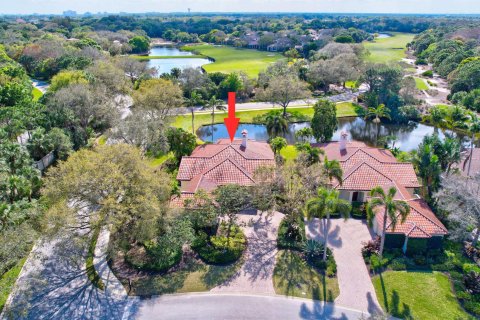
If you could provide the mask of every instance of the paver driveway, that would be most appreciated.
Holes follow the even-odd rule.
[[[362,220],[350,219],[345,221],[342,219],[332,219],[329,231],[328,246],[332,249],[337,265],[337,273],[340,290],[340,294],[335,301],[336,304],[356,309],[373,314],[382,312],[377,299],[376,294],[367,269],[361,254],[362,242],[371,240],[372,236],[366,222]],[[320,224],[324,222],[316,219],[307,224],[306,228],[307,236],[318,241],[323,241],[324,237],[320,229]]]
[[[275,294],[272,277],[275,264],[275,259],[277,251],[276,243],[278,227],[283,216],[280,212],[275,212],[271,214],[264,213],[255,215],[243,214],[239,215],[239,222],[245,225],[243,229],[247,238],[248,244],[245,255],[245,262],[237,273],[233,277],[223,284],[210,290],[213,292],[237,292],[260,293]]]

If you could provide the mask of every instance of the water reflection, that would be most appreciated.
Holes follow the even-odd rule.
[[[381,124],[378,129],[380,141],[388,136],[394,136],[395,146],[404,151],[410,151],[416,149],[426,135],[432,135],[436,129],[432,126],[418,123],[412,123],[408,125]],[[350,139],[364,142],[370,145],[375,145],[377,133],[377,125],[360,117],[353,117],[351,118],[343,118],[339,119],[339,124],[332,138],[333,141],[340,139],[340,132],[347,131],[350,135]],[[235,137],[241,138],[241,131],[245,129],[249,132],[249,138],[266,141],[269,137],[265,126],[257,124],[240,124],[239,128],[236,133]],[[285,137],[290,144],[296,143],[295,132],[303,128],[311,126],[308,122],[289,124],[289,130]],[[228,133],[224,124],[215,124],[213,127],[213,141],[222,138],[228,138]],[[199,138],[205,141],[212,141],[212,126],[201,126],[197,131]],[[468,140],[465,136],[446,131],[450,134],[456,135],[465,142]],[[445,137],[445,132],[437,130],[442,141]]]
[[[160,75],[163,73],[170,73],[173,68],[185,69],[190,67],[197,68],[212,62],[208,59],[204,58],[169,58],[167,59],[152,59],[147,62],[148,66],[157,70],[157,74]],[[153,47],[150,52],[149,56],[187,56],[192,55],[192,52],[182,51],[175,47]]]

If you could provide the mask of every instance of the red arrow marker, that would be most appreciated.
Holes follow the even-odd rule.
[[[236,131],[237,131],[240,120],[240,118],[236,118],[235,115],[235,105],[236,93],[234,92],[228,92],[228,118],[224,118],[224,122],[229,134],[231,142],[233,142]]]

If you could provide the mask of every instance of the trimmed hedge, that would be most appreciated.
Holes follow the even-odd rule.
[[[221,224],[219,231],[219,235],[210,237],[204,232],[201,230],[192,244],[192,249],[195,250],[202,260],[210,264],[228,264],[237,261],[242,255],[246,247],[246,238],[241,229],[237,226],[232,226],[230,230],[230,238],[226,238],[227,230],[227,224]]]
[[[182,247],[168,250],[164,248],[144,246],[139,245],[131,248],[125,255],[125,261],[133,267],[137,269],[161,272],[165,272],[180,262],[182,255]]]
[[[277,247],[280,249],[287,249],[299,251],[303,251],[306,242],[305,225],[303,218],[301,216],[297,219],[295,224],[289,223],[287,217],[284,217],[279,226],[278,232],[277,243]]]

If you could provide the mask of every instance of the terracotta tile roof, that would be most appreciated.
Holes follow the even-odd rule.
[[[416,199],[411,199],[406,201],[410,206],[410,212],[406,220],[403,224],[399,223],[398,222],[394,230],[390,218],[387,218],[387,233],[399,233],[404,234],[410,237],[421,238],[429,238],[436,235],[446,235],[448,232],[444,225],[439,220],[431,210],[428,205],[424,200],[418,198]],[[383,208],[378,208],[377,210],[376,219],[379,226],[383,226]]]
[[[399,163],[388,150],[369,147],[360,142],[346,142],[346,149],[341,153],[339,141],[329,143],[313,145],[324,149],[325,153],[329,160],[338,160],[343,170],[343,180],[341,186],[338,181],[332,181],[333,187],[343,190],[369,191],[378,186],[382,187],[386,193],[391,186],[397,188],[396,199],[406,201],[410,205],[411,211],[405,223],[398,224],[393,231],[390,221],[387,221],[387,233],[401,233],[413,237],[426,238],[436,235],[442,235],[447,234],[447,230],[424,201],[411,195],[407,188],[416,188],[421,186],[411,163]],[[383,209],[378,211],[376,218],[379,225],[383,226]]]
[[[182,192],[193,193],[200,189],[208,191],[212,191],[219,185],[231,184],[252,185],[255,183],[254,178],[254,173],[261,166],[275,166],[274,154],[267,142],[248,140],[246,149],[241,146],[241,139],[235,139],[231,144],[229,139],[220,139],[216,144],[206,144],[198,147],[193,151],[191,156],[182,158],[177,176],[177,180],[182,181]]]

